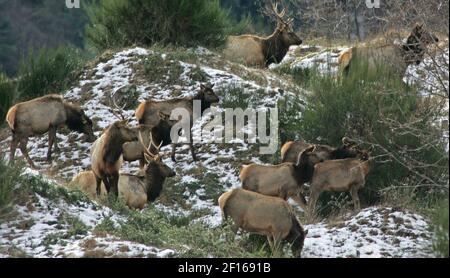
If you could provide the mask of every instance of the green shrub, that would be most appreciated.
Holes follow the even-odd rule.
[[[434,124],[439,116],[420,96],[415,88],[404,85],[401,79],[394,74],[389,67],[379,65],[370,69],[365,61],[352,64],[352,70],[349,75],[338,78],[309,73],[308,80],[308,86],[311,93],[306,98],[308,104],[302,112],[300,108],[294,109],[292,113],[302,113],[302,117],[298,121],[290,120],[282,130],[294,131],[306,141],[339,146],[342,137],[346,136],[371,144],[376,147],[372,153],[372,157],[383,156],[375,161],[364,188],[360,191],[360,195],[366,203],[372,204],[380,200],[380,189],[394,185],[411,186],[428,184],[424,177],[448,177],[448,157],[445,153],[443,144],[438,143],[441,139],[442,134]],[[419,198],[430,197],[431,193],[442,194],[442,190],[435,190],[433,186],[419,186],[415,189]],[[291,139],[295,138],[293,134],[289,134]],[[416,165],[429,165],[426,167],[420,167]],[[363,149],[369,144],[362,144]]]
[[[59,47],[55,49],[42,48],[36,55],[30,50],[27,60],[22,61],[19,73],[20,78],[18,84],[18,89],[21,99],[30,99],[51,93],[59,93],[70,86],[75,81],[78,70],[80,70],[83,64],[83,60],[80,51],[70,47]]]
[[[229,11],[221,8],[218,0],[169,0],[165,1],[151,0],[102,0],[98,5],[92,4],[87,6],[87,11],[92,24],[86,28],[86,37],[89,45],[100,50],[117,47],[129,46],[134,44],[143,45],[151,45],[155,43],[160,43],[164,45],[170,44],[184,46],[194,46],[198,45],[211,46],[218,46],[223,43],[228,35],[243,28],[245,23],[233,25],[229,15]]]
[[[182,257],[264,257],[270,256],[270,252],[265,245],[265,240],[249,240],[245,238],[241,240],[234,240],[234,235],[228,225],[215,228],[209,228],[200,223],[192,223],[192,218],[190,219],[185,216],[169,216],[162,212],[157,211],[154,207],[150,207],[142,212],[128,211],[125,215],[127,219],[120,220],[117,227],[110,218],[105,218],[95,229],[96,231],[112,233],[120,238],[154,246],[173,248],[179,251]],[[185,248],[188,246],[192,248]]]
[[[433,249],[436,255],[435,256],[449,258],[449,202],[448,198],[441,202],[435,212],[434,227],[435,236],[433,240]]]
[[[14,193],[14,189],[17,184],[17,180],[18,176],[22,173],[22,169],[19,167],[12,167],[8,166],[2,157],[0,157],[0,216],[2,211],[8,209],[13,202]]]
[[[15,97],[16,95],[16,89],[14,83],[6,77],[6,75],[0,72],[0,118],[2,122],[5,117],[7,112],[14,102]]]

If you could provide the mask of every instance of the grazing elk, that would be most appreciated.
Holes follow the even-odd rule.
[[[149,146],[145,148],[145,155],[146,164],[144,168],[144,176],[142,177],[122,173],[119,177],[118,184],[119,197],[124,199],[126,203],[130,208],[141,209],[149,202],[156,200],[159,196],[166,178],[175,176],[175,172],[166,165],[162,160],[161,156],[152,154],[150,151],[150,145],[154,144],[152,140]],[[91,171],[84,171],[76,176],[69,185],[68,187],[77,188],[86,193],[87,193],[90,198],[95,199],[97,195],[96,192],[97,187],[95,174]],[[106,194],[106,190],[103,181],[101,184],[101,195]],[[152,145],[158,150],[160,148],[154,145]],[[139,142],[143,142],[141,138]]]
[[[288,162],[277,165],[260,165],[256,164],[244,165],[239,176],[242,184],[242,188],[269,196],[274,196],[279,197],[285,200],[290,197],[302,207],[302,209],[306,210],[306,202],[302,193],[302,187],[304,183],[309,181],[312,177],[314,168],[314,164],[319,162],[316,156],[312,154],[314,151],[314,146],[310,146],[304,150],[299,154],[297,163]]]
[[[233,220],[234,224],[231,229],[236,233],[240,228],[248,232],[267,236],[270,247],[274,250],[278,247],[283,239],[291,243],[293,253],[295,257],[301,257],[304,241],[308,231],[303,229],[296,217],[290,205],[285,201],[279,198],[267,196],[254,192],[237,188],[223,194],[219,197],[218,202],[222,213],[222,217],[226,220],[230,216]]]
[[[333,159],[341,159],[355,157],[359,154],[355,149],[356,143],[351,140],[347,137],[342,137],[342,146],[335,148],[330,146],[324,145],[316,145],[315,152],[318,157],[323,161]],[[288,141],[282,146],[281,150],[281,154],[282,162],[290,162],[294,163],[297,161],[299,153],[312,145],[307,143],[303,141]]]
[[[225,56],[230,59],[243,61],[248,66],[262,67],[267,67],[272,63],[279,63],[285,56],[291,45],[299,45],[303,42],[294,32],[291,25],[292,25],[293,19],[284,20],[285,12],[285,8],[279,13],[277,4],[272,4],[270,13],[276,17],[277,21],[277,26],[274,32],[269,36],[264,38],[258,36],[250,35],[230,36],[227,41],[226,47],[224,51]]]
[[[339,192],[344,191],[350,191],[355,209],[360,211],[360,203],[358,194],[358,190],[364,186],[366,179],[371,167],[370,154],[366,151],[361,151],[359,157],[360,158],[352,158],[333,160],[329,160],[315,165],[312,179],[310,187],[310,195],[308,209],[310,215],[313,215],[317,200],[322,191],[335,191]]]
[[[381,43],[376,41],[368,44],[354,47],[342,53],[339,58],[339,67],[344,73],[348,73],[350,69],[352,61],[356,60],[355,57],[367,59],[369,66],[374,68],[379,63],[393,66],[402,78],[407,68],[410,64],[420,64],[424,57],[430,44],[436,43],[440,40],[435,35],[425,29],[422,24],[416,24],[404,43],[396,45],[383,39]]]
[[[43,134],[48,132],[48,138],[49,142],[47,156],[47,161],[51,163],[52,148],[53,144],[56,150],[58,148],[56,133],[58,128],[65,125],[71,130],[86,134],[88,136],[87,140],[92,143],[95,139],[92,121],[87,117],[81,107],[63,100],[61,95],[51,94],[28,101],[16,104],[10,108],[6,116],[6,120],[12,132],[12,139],[10,147],[10,163],[13,163],[17,145],[29,164],[32,168],[36,168],[27,151],[27,144],[30,136]]]
[[[163,101],[157,101],[149,100],[141,103],[136,110],[135,115],[140,124],[150,129],[155,135],[159,137],[157,141],[162,140],[162,145],[164,146],[172,142],[172,150],[171,157],[174,162],[175,160],[175,151],[177,144],[170,141],[170,134],[171,128],[176,121],[169,120],[172,111],[177,108],[183,108],[190,112],[190,126],[192,129],[193,121],[193,101],[197,100],[201,101],[201,113],[213,104],[219,102],[219,97],[213,92],[213,86],[205,85],[202,84],[196,95],[190,98],[178,99],[174,99]],[[193,160],[196,160],[195,150],[193,146],[192,133],[190,132],[189,144]]]

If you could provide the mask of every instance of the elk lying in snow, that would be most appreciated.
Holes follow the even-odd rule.
[[[310,180],[312,176],[314,168],[314,164],[319,162],[313,153],[314,147],[313,145],[302,151],[298,157],[298,163],[293,163],[289,162],[276,165],[257,165],[259,164],[244,165],[239,177],[242,183],[244,189],[270,196],[277,196],[286,200],[289,196],[300,205],[306,211],[306,202],[302,193],[302,185]]]
[[[64,101],[61,96],[52,94],[34,99],[29,101],[19,103],[11,107],[7,113],[6,120],[12,132],[12,139],[10,147],[10,163],[13,163],[16,150],[18,144],[22,153],[31,167],[36,168],[27,151],[27,144],[30,136],[43,134],[48,132],[49,142],[47,156],[47,161],[51,161],[52,148],[53,144],[57,150],[56,133],[58,128],[65,125],[71,130],[86,134],[89,142],[93,142],[95,138],[92,128],[93,126],[92,121],[88,118],[80,107],[74,104]]]
[[[140,124],[149,128],[162,140],[163,146],[171,143],[170,136],[171,127],[177,122],[168,120],[173,110],[177,108],[182,108],[187,109],[190,113],[190,123],[191,129],[193,124],[193,100],[201,100],[201,113],[208,108],[214,103],[216,103],[220,100],[213,90],[213,86],[204,85],[202,84],[197,94],[193,98],[178,99],[174,99],[163,101],[155,101],[149,100],[141,103],[136,110],[135,115]],[[190,131],[190,143],[189,143],[193,160],[197,160],[196,159],[192,138],[192,134]],[[172,142],[172,152],[171,157],[174,162],[175,160],[175,150],[177,144]],[[161,125],[162,120],[168,122],[168,126]]]
[[[396,45],[392,42],[385,40],[378,40],[359,46],[354,47],[342,53],[339,58],[339,68],[347,74],[355,57],[368,59],[367,60],[370,67],[375,67],[378,63],[393,66],[402,77],[404,74],[408,66],[412,64],[420,64],[423,59],[429,45],[438,42],[439,40],[435,35],[424,29],[423,24],[416,24],[412,31],[407,38],[405,42],[400,45]]]
[[[110,125],[104,132],[94,143],[91,148],[91,163],[93,172],[96,178],[97,194],[100,195],[100,189],[101,181],[103,181],[108,193],[112,190],[116,196],[118,195],[117,186],[118,188],[119,170],[123,162],[122,153],[122,145],[126,142],[136,140],[137,138],[136,132],[129,127],[127,119],[126,120],[118,121]]]
[[[272,9],[271,13],[277,18],[277,26],[273,34],[265,38],[252,35],[231,36],[228,38],[226,47],[224,51],[225,56],[234,60],[240,60],[249,66],[266,67],[273,63],[279,63],[285,56],[291,45],[299,45],[303,42],[294,32],[292,29],[292,19],[283,20],[285,13],[285,8],[279,13],[277,5],[272,4]]]
[[[226,220],[228,216],[232,217],[234,224],[231,229],[236,233],[240,228],[248,232],[267,236],[270,245],[273,250],[278,247],[282,240],[286,240],[292,244],[292,251],[295,257],[301,257],[301,253],[306,235],[308,231],[303,229],[295,216],[291,207],[287,202],[279,198],[267,196],[258,193],[240,189],[234,189],[221,195],[218,200],[219,205],[222,212],[222,217]]]
[[[370,157],[369,153],[365,151],[361,151],[359,158],[352,158],[333,160],[329,160],[315,165],[310,188],[309,213],[311,215],[313,213],[319,196],[322,191],[350,191],[354,204],[354,208],[359,211],[360,207],[360,203],[358,195],[358,190],[364,186],[368,174],[370,170]]]
[[[144,177],[139,177],[134,175],[124,174],[120,174],[118,181],[118,185],[119,197],[124,199],[126,203],[130,208],[141,209],[149,202],[156,200],[159,196],[166,178],[175,176],[175,172],[166,165],[162,160],[161,156],[150,153],[150,144],[149,147],[145,149],[145,156],[146,164],[144,168]],[[76,175],[68,187],[77,188],[86,193],[87,193],[90,198],[95,199],[97,195],[96,192],[97,187],[95,174],[91,171],[86,171]],[[106,190],[103,181],[101,184],[101,195],[106,194]]]
[[[342,137],[342,146],[338,148],[333,147],[325,145],[316,145],[315,152],[318,157],[323,161],[333,159],[340,159],[356,157],[359,153],[353,148],[357,145],[353,141],[346,137]],[[282,162],[290,162],[294,163],[297,161],[299,153],[312,145],[302,141],[288,141],[282,146],[281,150],[281,154]]]
[[[67,186],[68,187],[72,189],[78,189],[83,192],[87,194],[87,195],[90,199],[94,200],[98,197],[97,193],[96,184],[96,179],[95,174],[91,171],[83,171],[76,175],[72,180]],[[101,183],[100,197],[101,196],[108,194],[107,193],[104,183]]]

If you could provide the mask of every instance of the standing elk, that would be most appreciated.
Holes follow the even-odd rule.
[[[340,159],[356,157],[358,154],[357,150],[355,149],[356,143],[347,137],[342,137],[342,146],[336,148],[326,145],[316,145],[315,152],[318,157],[323,161],[333,159]],[[297,159],[300,152],[313,145],[307,143],[303,141],[288,141],[282,146],[281,150],[281,154],[282,162],[291,162],[296,163]]]
[[[197,100],[201,101],[201,112],[209,108],[213,104],[219,102],[219,97],[213,92],[213,86],[205,85],[202,84],[196,95],[190,98],[178,99],[174,99],[163,101],[157,101],[149,100],[141,103],[136,110],[135,115],[140,125],[145,126],[157,135],[162,142],[162,146],[172,143],[172,150],[171,157],[173,161],[176,161],[175,156],[175,151],[178,144],[171,141],[170,133],[173,125],[176,121],[169,120],[172,111],[177,108],[183,108],[189,111],[191,120],[190,121],[190,128],[192,128],[193,122],[193,101]],[[192,137],[192,132],[189,132],[190,136],[189,141],[190,148],[193,160],[197,160],[196,157]]]
[[[58,128],[65,125],[71,130],[85,134],[88,136],[87,140],[92,143],[95,139],[92,121],[87,117],[81,107],[63,100],[61,95],[51,94],[28,101],[16,104],[10,108],[7,114],[6,120],[12,132],[12,139],[10,147],[10,163],[14,162],[15,153],[18,146],[29,164],[32,168],[36,168],[28,153],[27,144],[30,136],[43,134],[48,132],[48,140],[49,142],[47,154],[47,161],[51,163],[52,157],[52,146],[58,149],[56,133]]]
[[[340,54],[338,61],[340,69],[345,73],[348,73],[351,67],[351,64],[355,57],[367,59],[370,67],[375,67],[379,63],[385,64],[393,66],[402,77],[406,71],[407,67],[412,64],[419,65],[423,60],[429,45],[438,42],[439,40],[436,36],[424,28],[423,24],[416,24],[404,43],[400,45],[395,45],[394,43],[381,40],[381,43],[377,41],[363,45],[354,47]]]
[[[313,215],[318,197],[322,191],[336,191],[334,192],[350,191],[355,209],[360,211],[360,202],[358,194],[359,189],[363,187],[371,167],[370,153],[366,151],[361,151],[359,157],[360,158],[352,158],[333,160],[329,160],[315,165],[314,172],[311,183],[310,190],[309,208],[308,209],[310,215]]]
[[[311,180],[314,168],[314,164],[320,162],[314,154],[313,154],[315,146],[310,146],[301,152],[298,157],[298,161],[295,163],[288,162],[277,165],[260,165],[256,164],[244,165],[239,176],[242,184],[242,188],[269,196],[274,196],[279,197],[285,200],[290,197],[302,207],[302,209],[306,210],[306,202],[301,191],[303,184]]]
[[[276,250],[283,239],[291,243],[292,251],[295,257],[301,257],[304,241],[308,231],[304,230],[296,218],[291,206],[285,201],[279,198],[267,196],[254,192],[237,188],[224,193],[219,197],[218,201],[224,221],[230,216],[234,223],[232,227],[233,232],[236,233],[240,228],[248,232],[263,235],[267,237],[271,249]]]
[[[274,32],[268,37],[262,37],[251,35],[230,36],[227,41],[226,47],[223,54],[230,59],[244,62],[248,66],[262,67],[267,67],[272,63],[279,63],[285,56],[291,45],[299,45],[303,42],[295,33],[292,28],[293,19],[284,20],[285,12],[286,12],[284,8],[280,13],[278,10],[278,4],[272,4],[270,14],[275,16],[277,20],[277,26]]]
[[[151,145],[153,145],[155,149],[159,151],[159,146],[154,145],[153,141],[151,141],[148,147],[145,148],[145,159],[146,163],[144,167],[144,176],[140,177],[135,175],[124,174],[120,174],[118,184],[119,197],[124,199],[125,203],[131,208],[138,209],[143,209],[148,202],[152,202],[158,198],[162,190],[166,178],[175,176],[175,172],[164,163],[161,156],[157,154],[155,155],[150,152]],[[84,171],[75,176],[72,181],[68,186],[72,188],[77,188],[86,193],[87,193],[90,198],[94,199],[97,197],[96,190],[97,187],[95,175],[93,171]],[[101,184],[101,195],[106,194],[106,190],[103,181]],[[142,141],[142,137],[140,137],[140,144]]]
[[[108,127],[106,129],[103,133],[94,143],[91,148],[91,163],[93,172],[96,178],[97,194],[100,195],[100,190],[101,180],[104,184],[108,193],[112,190],[115,195],[118,196],[118,187],[119,171],[123,162],[122,152],[123,154],[122,145],[126,142],[137,140],[138,137],[135,130],[128,126],[128,121],[121,112],[122,108],[119,108],[119,116],[112,110],[113,114],[121,120],[115,122]],[[118,108],[115,102],[113,97],[114,105]]]

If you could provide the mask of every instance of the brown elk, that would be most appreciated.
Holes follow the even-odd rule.
[[[283,239],[291,243],[292,251],[295,257],[301,257],[304,241],[308,231],[303,229],[296,217],[290,205],[285,201],[279,198],[267,196],[254,192],[238,188],[229,191],[221,195],[218,200],[223,219],[226,220],[228,216],[232,218],[234,223],[232,229],[236,234],[239,229],[249,232],[267,236],[268,241],[272,250],[277,249]]]
[[[170,133],[173,125],[176,121],[169,120],[172,111],[177,108],[183,108],[190,112],[190,123],[191,129],[193,124],[193,101],[197,100],[201,101],[201,113],[212,105],[211,104],[219,102],[219,97],[213,92],[213,86],[205,85],[200,85],[200,89],[195,96],[189,98],[179,99],[174,99],[163,101],[157,101],[149,100],[141,103],[136,110],[135,115],[140,124],[148,128],[158,137],[156,142],[162,142],[163,147],[164,146],[172,142],[172,152],[171,157],[174,162],[175,160],[175,151],[177,144],[171,141]],[[189,144],[193,160],[196,160],[195,150],[193,146],[192,133],[190,133]]]
[[[225,56],[231,59],[244,62],[247,66],[266,67],[273,63],[279,63],[285,56],[291,45],[299,45],[303,42],[294,32],[292,28],[293,19],[284,20],[285,12],[286,12],[284,8],[280,13],[278,10],[278,4],[272,4],[270,14],[275,16],[277,20],[277,26],[274,32],[268,37],[262,37],[251,35],[230,36],[227,41],[226,47],[224,51]]]
[[[161,156],[152,154],[150,151],[150,147],[153,143],[154,148],[159,151],[159,146],[154,145],[153,141],[151,141],[148,147],[145,148],[145,157],[146,163],[144,169],[144,176],[140,177],[135,175],[124,174],[120,174],[118,184],[119,197],[124,199],[126,203],[130,208],[141,209],[149,202],[156,200],[159,196],[166,178],[175,176],[175,172],[164,163]],[[77,188],[86,193],[87,193],[90,198],[95,199],[97,195],[96,192],[97,187],[95,174],[91,171],[85,171],[75,176],[68,187]],[[105,194],[106,190],[103,181],[101,184],[101,195]],[[143,139],[139,139],[141,143]]]
[[[317,200],[321,192],[326,191],[334,191],[338,192],[345,191],[350,191],[354,204],[354,208],[359,211],[360,207],[360,203],[358,194],[358,190],[364,186],[366,179],[371,167],[371,161],[369,152],[361,150],[359,158],[352,158],[333,160],[329,160],[315,165],[312,179],[310,187],[310,195],[308,207],[309,214],[313,215]]]
[[[378,63],[392,66],[402,77],[406,71],[407,67],[412,64],[420,64],[424,57],[430,44],[436,43],[440,40],[435,35],[425,29],[423,24],[416,24],[404,43],[400,45],[395,45],[394,43],[384,40],[370,42],[364,45],[354,47],[342,53],[339,58],[339,67],[344,73],[348,73],[350,69],[352,61],[356,60],[355,57],[367,59],[368,63],[370,67],[375,67]]]
[[[320,162],[314,154],[314,146],[310,146],[299,154],[297,163],[288,162],[277,165],[260,165],[256,164],[244,165],[239,177],[242,183],[244,189],[270,196],[276,196],[286,200],[289,196],[295,201],[306,211],[306,202],[302,193],[302,187],[304,183],[309,181],[312,177],[314,168],[314,164]]]
[[[116,197],[118,194],[118,189],[119,171],[123,162],[123,152],[122,145],[126,142],[137,140],[138,137],[136,131],[128,126],[128,121],[121,112],[123,108],[119,108],[115,102],[113,96],[112,100],[114,105],[118,110],[118,113],[111,110],[115,116],[121,119],[108,126],[100,137],[94,143],[91,148],[91,161],[93,173],[96,175],[97,194],[100,195],[101,183],[102,180],[108,193],[112,190]]]
[[[86,134],[88,136],[87,140],[91,142],[95,140],[92,121],[87,117],[81,107],[66,101],[59,95],[51,94],[28,101],[16,104],[10,108],[6,116],[6,120],[12,132],[12,139],[10,147],[10,163],[13,163],[17,146],[18,146],[29,164],[32,168],[36,168],[28,153],[27,144],[30,136],[43,134],[48,132],[48,138],[49,142],[47,154],[47,161],[51,162],[52,146],[58,149],[56,133],[58,128],[65,125],[71,130]]]
[[[326,145],[316,145],[315,152],[322,162],[323,161],[333,159],[341,159],[355,157],[359,154],[355,148],[357,144],[347,137],[342,137],[342,146],[336,148]],[[281,154],[282,162],[290,162],[294,163],[297,161],[299,153],[312,145],[307,143],[303,141],[288,141],[282,146],[281,150]]]

